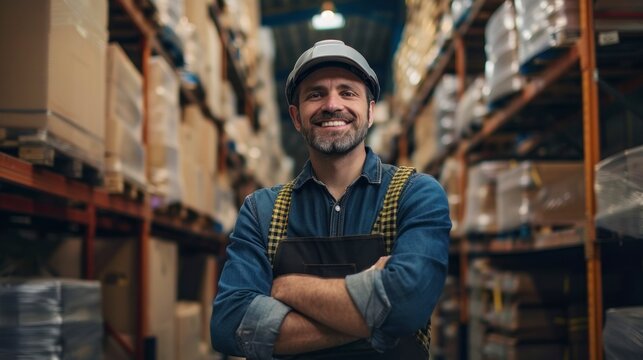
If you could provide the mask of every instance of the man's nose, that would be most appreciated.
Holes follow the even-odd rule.
[[[330,112],[334,112],[343,108],[343,105],[341,97],[338,93],[332,92],[326,96],[326,97],[325,101],[323,105],[323,110]]]

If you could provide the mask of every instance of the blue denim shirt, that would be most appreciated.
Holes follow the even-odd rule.
[[[429,175],[417,173],[410,178],[401,195],[398,210],[397,239],[392,250],[392,256],[383,270],[367,271],[347,276],[346,283],[349,294],[372,331],[371,343],[375,349],[382,351],[395,345],[399,337],[411,335],[418,329],[425,327],[443,288],[447,271],[449,233],[451,226],[446,195],[438,182]],[[220,352],[255,359],[270,359],[283,320],[291,308],[270,296],[273,277],[267,251],[267,240],[273,205],[281,186],[256,191],[245,199],[227,248],[227,260],[221,275],[210,326],[213,346]],[[382,204],[389,183],[396,169],[393,165],[382,164],[381,159],[367,147],[367,155],[361,175],[346,191],[337,203],[323,184],[315,178],[309,161],[295,180],[288,225],[288,237],[335,236],[369,234]]]

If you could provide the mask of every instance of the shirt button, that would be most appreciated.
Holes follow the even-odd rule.
[[[340,212],[341,208],[339,205],[335,205],[334,209],[336,212]]]

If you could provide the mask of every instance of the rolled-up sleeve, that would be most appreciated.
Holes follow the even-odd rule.
[[[397,237],[392,252],[392,256],[383,270],[370,270],[346,277],[347,288],[354,302],[372,330],[371,342],[376,350],[383,350],[395,344],[393,339],[413,334],[417,330],[425,327],[443,289],[447,271],[449,234],[451,226],[446,195],[436,179],[424,174],[416,174],[409,181],[403,192],[398,208]]]
[[[383,333],[379,328],[389,313],[391,308],[391,304],[386,294],[382,281],[381,274],[382,270],[369,270],[345,277],[347,289],[353,301],[360,312],[363,316],[367,325],[371,330],[371,338],[369,339],[374,349],[381,352],[393,347],[398,343],[399,338],[389,336]]]
[[[218,291],[213,306],[213,312],[210,324],[212,345],[216,350],[225,354],[259,359],[271,357],[273,344],[277,337],[279,328],[284,317],[290,309],[285,305],[270,297],[272,282],[272,269],[266,253],[265,236],[261,236],[263,224],[258,223],[256,193],[247,197],[240,210],[238,218],[226,249],[227,259],[219,280]]]
[[[255,297],[248,307],[246,312],[237,331],[237,337],[244,354],[248,359],[272,359],[274,345],[279,334],[279,329],[285,317],[291,309],[286,305],[271,297],[260,295]]]

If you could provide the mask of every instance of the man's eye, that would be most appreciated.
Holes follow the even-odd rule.
[[[312,92],[307,95],[307,98],[310,99],[318,98],[322,95],[318,92]]]
[[[343,93],[342,91],[342,96],[348,97],[352,97],[357,95],[354,92],[350,91],[344,91]]]

